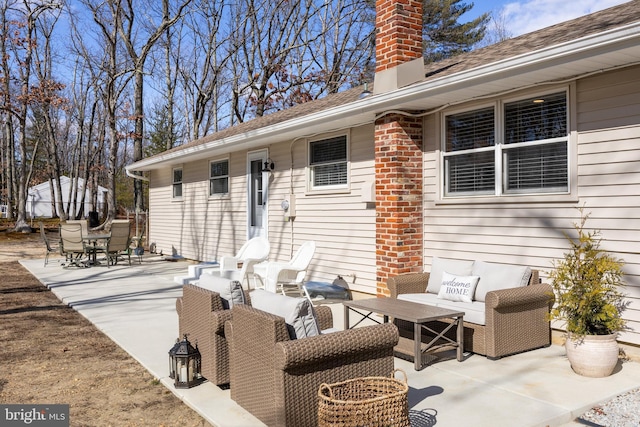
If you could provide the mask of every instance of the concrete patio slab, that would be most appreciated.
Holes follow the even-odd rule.
[[[467,354],[463,362],[452,360],[439,361],[418,372],[413,369],[413,362],[395,358],[395,367],[406,371],[410,388],[408,397],[413,427],[450,426],[535,427],[577,425],[573,420],[591,407],[634,388],[640,387],[640,362],[622,362],[611,377],[598,379],[586,378],[573,373],[566,359],[563,347],[553,345],[548,347],[492,361],[477,355]],[[119,345],[155,376],[170,390],[213,425],[222,427],[261,426],[261,422],[230,399],[230,392],[208,383],[189,389],[174,389],[172,380],[168,378],[168,351],[178,337],[178,322],[174,300],[180,296],[182,287],[174,282],[174,277],[184,272],[187,266],[186,262],[169,262],[158,256],[146,256],[141,264],[91,267],[86,269],[65,269],[53,262],[43,268],[43,260],[25,260],[20,262],[62,301],[74,308]],[[334,316],[334,327],[343,328],[343,307],[340,301],[320,301],[314,303],[330,305]]]

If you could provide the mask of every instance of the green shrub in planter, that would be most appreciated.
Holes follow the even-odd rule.
[[[554,269],[548,273],[556,298],[556,304],[550,313],[551,319],[565,320],[567,332],[577,338],[587,335],[607,335],[617,333],[625,329],[625,321],[621,316],[627,305],[624,300],[625,296],[620,290],[624,285],[622,278],[624,274],[622,270],[624,263],[600,248],[601,237],[599,231],[587,231],[584,227],[589,215],[580,207],[580,222],[573,225],[578,234],[576,239],[566,236],[571,246],[571,250],[564,254],[564,258],[553,263]]]

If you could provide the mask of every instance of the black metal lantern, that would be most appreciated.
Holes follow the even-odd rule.
[[[275,165],[271,158],[268,158],[264,163],[264,165],[262,171],[263,172],[271,172],[275,169]]]
[[[174,375],[174,386],[177,388],[189,388],[198,385],[202,382],[201,369],[201,356],[196,344],[195,349],[188,340],[185,333],[183,340],[179,342],[174,346],[175,350],[172,348],[170,355],[172,354],[175,369],[173,369]]]
[[[169,350],[169,376],[171,379],[175,379],[176,366],[176,362],[175,355],[178,348],[179,348],[180,342],[179,338],[177,338],[175,343],[173,347]]]

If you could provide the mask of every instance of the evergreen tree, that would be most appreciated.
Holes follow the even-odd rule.
[[[423,56],[426,63],[434,62],[454,56],[458,54],[470,51],[485,37],[486,28],[491,16],[486,13],[469,22],[463,23],[459,22],[463,14],[473,9],[474,3],[465,3],[460,0],[423,0]],[[372,12],[369,16],[373,24],[375,20],[375,0],[365,0]]]
[[[484,38],[487,25],[490,19],[490,15],[486,13],[469,22],[463,23],[459,22],[462,15],[472,9],[473,3],[465,3],[458,0],[424,0],[423,7],[423,41],[425,62],[434,62],[472,50],[474,46]]]
[[[150,130],[148,136],[148,144],[144,149],[145,157],[151,156],[163,152],[179,145],[179,132],[176,128],[172,129],[168,119],[168,109],[166,106],[156,105],[151,112],[148,125]]]

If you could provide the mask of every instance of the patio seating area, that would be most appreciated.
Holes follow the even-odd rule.
[[[46,235],[43,223],[39,223],[41,237],[46,248],[45,267],[49,262],[49,258],[52,253],[59,253],[65,260],[59,260],[58,264],[64,267],[78,267],[82,268],[102,265],[108,267],[116,264],[120,261],[126,262],[131,266],[132,244],[130,220],[116,220],[112,221],[108,231],[90,231],[86,220],[68,220],[59,224],[57,237],[53,239]],[[101,259],[97,259],[99,253],[103,255]],[[137,260],[141,263],[141,258],[137,255]]]
[[[621,363],[611,377],[594,379],[582,377],[572,372],[561,346],[551,346],[493,361],[475,354],[466,354],[463,363],[453,359],[436,362],[419,371],[414,370],[412,362],[394,358],[394,367],[404,370],[408,375],[410,417],[414,426],[564,426],[595,405],[637,387],[640,383],[640,364],[636,362]],[[168,373],[168,352],[178,336],[178,316],[176,312],[176,299],[182,296],[182,286],[173,282],[173,277],[187,269],[185,262],[166,262],[160,255],[145,255],[141,264],[117,264],[108,269],[65,269],[45,267],[42,259],[20,261],[23,265],[65,303],[76,309],[136,359],[171,391],[215,426],[259,426],[264,424],[231,399],[231,391],[208,382],[190,389],[175,389]],[[337,300],[319,300],[315,302],[331,308],[334,327],[341,328],[343,324],[343,304]]]

